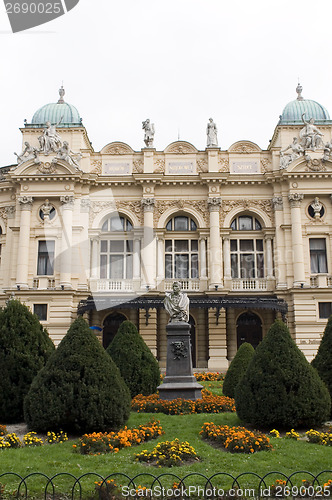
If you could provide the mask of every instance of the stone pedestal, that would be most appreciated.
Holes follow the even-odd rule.
[[[190,325],[182,321],[177,322],[175,321],[170,323],[166,326],[167,338],[167,355],[166,376],[162,384],[158,387],[160,399],[169,400],[180,398],[194,400],[202,398],[201,391],[203,388],[195,379],[193,372],[190,343]]]

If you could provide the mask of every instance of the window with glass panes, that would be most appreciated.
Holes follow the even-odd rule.
[[[198,279],[199,275],[198,266],[198,240],[196,235],[197,227],[196,223],[191,218],[184,216],[178,216],[171,219],[166,226],[166,230],[173,233],[165,236],[165,275],[166,279]],[[185,238],[181,233],[188,232]]]
[[[234,219],[231,224],[231,228],[235,231],[251,231],[248,235],[239,235],[236,237],[232,237],[230,241],[231,265],[232,278],[252,279],[264,277],[264,242],[260,235],[254,236],[253,231],[261,231],[262,227],[258,219],[246,215],[244,216],[240,216]]]
[[[102,233],[100,243],[100,278],[105,279],[132,279],[133,275],[133,241],[127,233],[132,231],[133,227],[131,222],[127,218],[120,216],[108,218],[102,225]]]
[[[37,271],[37,275],[54,275],[54,255],[55,241],[49,240],[42,240],[38,242],[38,250]]]
[[[326,242],[324,238],[313,238],[309,240],[310,253],[310,257],[311,273],[317,274],[320,273],[327,273],[327,263],[326,246]]]

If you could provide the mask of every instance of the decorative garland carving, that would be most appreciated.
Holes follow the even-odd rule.
[[[314,171],[312,172],[326,171],[326,167],[322,161],[321,159],[314,159],[308,158],[307,162],[306,160],[307,168],[306,166],[306,171]]]
[[[93,160],[91,161],[91,165],[93,169],[91,172],[99,175],[102,173],[102,160],[98,159],[99,160]]]
[[[90,201],[90,209],[89,218],[90,226],[92,226],[93,221],[98,214],[105,209],[109,209],[110,213],[120,211],[124,209],[128,209],[135,214],[139,221],[142,226],[144,220],[143,217],[143,213],[140,200],[136,201],[117,201],[111,200],[113,201]]]
[[[203,173],[208,172],[208,163],[206,159],[200,159],[202,160],[197,160],[197,172],[199,173]]]
[[[223,158],[218,161],[220,162],[218,162],[221,168],[220,167],[219,172],[229,172],[229,160],[224,158]]]
[[[220,218],[221,226],[222,226],[225,218],[228,213],[234,209],[239,207],[245,210],[253,209],[258,208],[265,212],[270,218],[272,223],[274,223],[274,217],[273,204],[272,200],[250,200],[244,199],[242,200],[222,200],[221,207]]]
[[[203,218],[206,225],[208,226],[209,222],[209,214],[207,208],[206,201],[202,200],[198,201],[176,200],[168,200],[166,201],[158,200],[155,202],[154,219],[154,226],[157,227],[159,219],[164,212],[170,208],[176,207],[182,210],[186,208],[186,207],[194,209],[201,214]]]
[[[132,152],[131,148],[129,146],[117,144],[113,144],[108,147],[104,148],[102,151],[103,154],[118,155],[122,155],[131,154]]]
[[[133,163],[133,173],[137,173],[138,174],[143,173],[144,169],[144,164],[143,160],[139,159],[140,160],[134,160]]]
[[[177,144],[178,143],[175,144],[169,148],[167,148],[167,153],[177,153],[181,154],[196,153],[196,150],[192,147],[189,146],[185,144]]]
[[[56,163],[52,161],[53,162],[42,162],[37,165],[37,169],[38,169],[40,173],[45,174],[50,174],[54,173],[57,169],[57,165]]]
[[[4,207],[0,207],[0,217],[5,221],[3,222],[7,223],[7,219],[13,217],[15,213],[15,206],[8,206]]]
[[[230,150],[233,152],[242,153],[240,154],[250,153],[259,152],[259,149],[256,147],[250,144],[245,143],[241,143],[239,144]]]
[[[165,173],[165,160],[161,159],[157,159],[154,164],[157,167],[154,169],[154,173]]]
[[[261,169],[262,173],[265,173],[271,169],[269,168],[271,164],[270,160],[266,158],[262,158],[264,159],[261,159]]]

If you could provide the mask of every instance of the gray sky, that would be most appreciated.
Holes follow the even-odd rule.
[[[66,91],[65,100],[78,108],[95,150],[99,151],[107,143],[118,140],[128,143],[135,151],[144,147],[142,121],[148,117],[156,124],[155,146],[159,151],[178,138],[191,142],[200,150],[206,146],[206,123],[211,116],[218,125],[220,147],[227,150],[234,141],[245,139],[255,142],[265,150],[284,106],[296,97],[295,89],[299,78],[303,88],[303,96],[320,102],[332,114],[332,77],[330,24],[332,17],[332,4],[330,0],[307,1],[281,0],[124,0],[80,0],[79,4],[67,14],[47,24],[22,33],[12,34],[3,3],[0,4],[1,90],[0,113],[0,134],[1,140],[0,165],[15,163],[14,151],[21,152],[21,135],[19,129],[26,117],[29,123],[34,112],[45,103],[57,101],[62,80]]]

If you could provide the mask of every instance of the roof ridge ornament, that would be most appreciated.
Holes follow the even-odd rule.
[[[61,87],[59,90],[59,95],[60,97],[57,103],[58,104],[63,104],[65,102],[63,98],[65,94],[65,90],[62,84]]]
[[[302,92],[303,88],[299,82],[296,88],[296,91],[298,95],[297,100],[304,100],[304,98],[302,96]]]

